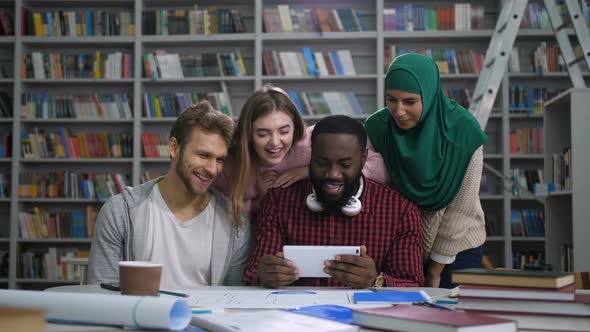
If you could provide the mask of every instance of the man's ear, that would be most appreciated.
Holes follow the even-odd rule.
[[[180,151],[180,146],[178,143],[177,139],[174,137],[170,137],[168,147],[171,159],[176,158]]]
[[[366,147],[362,153],[362,168],[364,168],[366,162],[368,157],[368,150]]]

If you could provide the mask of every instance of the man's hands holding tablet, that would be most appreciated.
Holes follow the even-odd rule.
[[[376,279],[377,273],[373,259],[366,255],[366,246],[284,246],[283,251],[276,254],[261,257],[258,268],[258,275],[260,283],[263,287],[275,288],[289,285],[302,277],[333,277],[353,288],[363,288],[370,287]]]

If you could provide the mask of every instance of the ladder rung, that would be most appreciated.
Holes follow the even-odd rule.
[[[577,63],[582,61],[585,60],[585,57],[583,56],[580,57],[575,59],[568,63],[568,66],[576,65]]]
[[[556,33],[557,32],[558,32],[566,28],[567,27],[567,23],[563,22],[565,23],[563,23],[560,25],[554,28]]]
[[[493,58],[487,63],[486,63],[485,67],[488,68],[492,66],[493,66],[493,65],[495,62],[496,58],[495,57]]]
[[[481,99],[482,101],[483,95],[484,94],[481,94],[477,96],[473,101],[475,103],[479,102]]]

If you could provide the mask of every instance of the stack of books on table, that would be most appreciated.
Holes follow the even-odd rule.
[[[453,272],[452,282],[460,285],[458,309],[503,318],[517,320],[519,329],[530,329],[552,331],[590,331],[590,296],[587,290],[575,292],[574,275],[570,273],[543,271],[472,269],[467,269]]]

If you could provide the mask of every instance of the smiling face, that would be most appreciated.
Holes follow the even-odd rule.
[[[253,121],[251,142],[252,147],[261,163],[265,166],[273,166],[281,163],[292,147],[293,141],[294,124],[292,118],[285,112],[279,110],[276,110]]]
[[[345,205],[350,198],[354,195],[358,187],[364,164],[366,160],[367,154],[366,150],[362,151],[360,145],[356,136],[349,134],[341,134],[323,133],[318,135],[313,144],[310,165],[310,176],[316,195],[324,207],[329,210],[338,210]]]
[[[398,127],[405,130],[415,127],[421,117],[423,107],[422,100],[420,95],[392,89],[386,89],[386,105],[390,113]]]
[[[185,186],[187,190],[196,195],[203,194],[207,192],[209,186],[217,176],[222,172],[224,163],[227,156],[228,145],[221,135],[197,127],[193,129],[188,140],[181,146],[178,145],[175,138],[171,138],[169,146],[175,172],[177,176]]]

